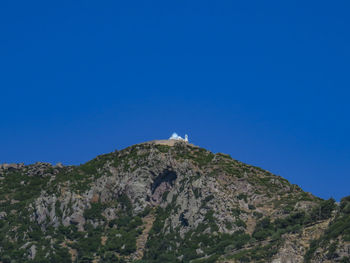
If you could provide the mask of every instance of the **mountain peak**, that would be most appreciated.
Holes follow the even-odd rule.
[[[306,192],[286,180],[267,171],[238,161],[225,154],[212,152],[191,144],[184,140],[171,139],[152,141],[134,145],[119,151],[101,155],[86,163],[78,166],[47,165],[43,163],[28,166],[22,165],[0,169],[1,199],[0,225],[4,242],[1,246],[13,249],[0,250],[1,260],[13,258],[19,261],[82,262],[132,262],[143,259],[139,262],[230,262],[254,261],[267,262],[285,262],[296,258],[298,262],[315,257],[316,253],[308,248],[312,239],[324,237],[328,223],[333,220],[345,220],[347,213],[338,214],[333,200],[324,201]],[[343,251],[348,243],[341,241],[334,251]],[[348,211],[347,199],[343,202],[342,211]],[[337,238],[349,239],[348,235],[338,234]],[[320,241],[319,249],[329,248]],[[47,246],[47,237],[52,241],[52,246]]]

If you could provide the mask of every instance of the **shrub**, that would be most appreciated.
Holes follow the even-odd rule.
[[[242,193],[241,193],[236,197],[240,200],[242,200],[243,199],[246,203],[247,201],[247,195]]]
[[[104,219],[103,215],[102,217],[102,212],[104,211],[105,207],[106,206],[100,203],[91,203],[91,208],[89,209],[85,209],[84,212],[84,217],[87,219],[95,220],[98,219]]]
[[[250,204],[249,203],[248,208],[251,210],[255,210],[256,208],[254,205]]]
[[[237,218],[235,222],[236,226],[246,228],[247,227],[245,222],[239,218],[238,219]]]

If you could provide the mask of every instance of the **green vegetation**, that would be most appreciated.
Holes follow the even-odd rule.
[[[9,172],[5,175],[3,180],[0,181],[0,188],[1,186],[0,197],[2,199],[13,199],[18,201],[24,205],[29,202],[33,200],[40,195],[41,191],[45,188],[50,178],[46,176],[38,176],[40,175],[30,176],[26,175],[25,172],[19,171],[12,171],[14,172]],[[4,206],[2,202],[0,205]]]
[[[200,167],[202,167],[208,165],[213,159],[215,155],[209,151],[205,150],[206,149],[196,147],[184,146],[180,144],[175,144],[174,149],[175,154],[176,152],[175,158],[178,159],[184,159],[191,160],[196,163]]]
[[[141,144],[139,145],[135,145],[127,148],[121,151],[114,155],[113,162],[112,162],[114,167],[120,168],[125,172],[130,171],[128,172],[132,172],[134,171],[140,166],[143,164],[147,164],[146,160],[147,160],[148,153],[146,152],[140,153],[141,150],[145,150],[149,149],[150,146],[146,144]]]
[[[335,256],[335,252],[337,245],[337,241],[340,237],[344,241],[350,241],[350,196],[343,198],[340,203],[339,210],[333,221],[332,220],[324,234],[319,239],[311,241],[310,247],[305,256],[305,262],[310,262],[317,248],[321,247],[327,250],[327,258],[331,259]],[[311,220],[320,218],[325,219],[330,217],[332,212],[334,208],[334,200],[330,199],[321,203],[320,209],[315,208],[311,216]],[[344,261],[345,263],[347,259],[345,257]]]
[[[214,195],[211,194],[211,195],[206,196],[202,201],[202,207],[206,207],[207,203],[214,199]]]
[[[248,200],[248,196],[246,195],[247,194],[241,193],[236,197],[240,200],[244,200],[246,203]]]
[[[215,262],[219,256],[229,251],[241,248],[250,241],[250,236],[241,231],[236,232],[232,235],[219,233],[215,235],[208,233],[204,234],[206,229],[210,229],[211,233],[216,232],[218,228],[214,214],[214,211],[210,210],[206,214],[203,222],[195,229],[191,229],[186,233],[184,238],[181,238],[179,234],[179,229],[174,229],[170,228],[167,232],[164,231],[165,221],[173,211],[175,209],[174,202],[164,209],[158,208],[156,212],[156,219],[150,232],[150,235],[146,245],[147,249],[142,262],[148,263],[165,262],[180,262],[177,257],[183,255],[181,262],[189,262],[193,260],[192,262]],[[204,260],[199,258],[205,254],[211,256]],[[204,254],[202,255],[195,252],[199,249],[202,250]],[[229,222],[226,222],[228,227],[232,227]],[[175,244],[181,243],[180,248]]]
[[[258,222],[252,236],[258,240],[263,240],[268,238],[275,239],[279,239],[283,234],[288,233],[295,233],[299,231],[303,226],[315,221],[316,220],[323,220],[329,218],[331,214],[335,207],[334,201],[335,200],[332,199],[323,201],[309,213],[307,214],[304,212],[295,212],[284,218],[277,219],[273,222],[270,221],[270,218],[264,218]]]
[[[260,241],[269,238],[274,240],[280,238],[284,234],[290,232],[296,232],[300,230],[305,218],[305,214],[301,212],[295,213],[283,219],[277,219],[273,222],[270,221],[270,218],[266,217],[259,221],[258,222],[254,231],[252,235],[255,239]]]
[[[102,233],[102,229],[101,227],[97,227],[95,228],[91,225],[86,223],[85,227],[85,231],[88,233],[75,240],[77,241],[71,245],[72,248],[77,249],[79,258],[85,257],[89,257],[93,258],[93,255],[96,253],[100,254],[101,238]]]
[[[244,212],[245,211],[243,211],[238,208],[236,208],[232,210],[232,215],[237,218],[237,216],[238,218],[240,214]]]
[[[169,151],[171,147],[167,145],[163,145],[157,144],[156,146],[155,144],[156,150],[157,148],[160,152],[165,153],[169,152]]]
[[[105,219],[102,215],[102,213],[105,209],[106,207],[107,206],[100,203],[91,203],[91,208],[87,209],[84,210],[84,218],[86,219],[90,219],[94,220],[99,219]]]
[[[239,219],[236,219],[235,223],[237,227],[241,227],[246,228],[247,227],[246,223],[242,220],[238,218]]]
[[[192,187],[192,190],[196,198],[197,199],[201,197],[202,196],[201,189],[199,188]]]
[[[260,246],[254,247],[250,249],[245,249],[231,256],[225,258],[239,260],[239,262],[269,262],[269,261],[277,252],[280,245],[280,242],[276,241],[264,246]]]
[[[63,168],[55,171],[49,166],[39,174],[28,175],[28,170],[32,167],[7,172],[0,181],[0,198],[5,201],[0,202],[0,212],[6,213],[0,221],[0,262],[70,262],[71,258],[67,248],[77,249],[78,255],[78,262],[91,262],[97,256],[109,258],[107,252],[117,252],[124,256],[134,252],[136,248],[136,238],[143,231],[138,227],[142,225],[141,217],[132,217],[132,203],[126,195],[122,195],[116,200],[117,204],[91,203],[91,207],[84,211],[84,216],[87,220],[98,221],[100,225],[94,228],[91,224],[86,223],[82,232],[78,231],[77,226],[73,225],[66,227],[62,225],[55,229],[46,222],[42,222],[43,228],[29,218],[32,212],[29,208],[35,199],[44,191],[50,195],[58,192],[57,185],[64,183],[72,189],[77,191],[85,189],[90,181],[99,175],[94,173],[91,178],[89,173],[93,173],[102,168],[104,162],[111,159],[109,155],[96,158],[83,166]],[[102,213],[107,206],[116,206],[120,208],[117,219],[108,225]],[[118,228],[118,235],[122,241],[120,247],[113,250],[110,245],[113,239],[114,226]],[[48,207],[49,211],[54,209],[59,221],[63,214],[61,203],[58,199],[53,206]],[[28,260],[28,249],[34,245],[36,249],[36,255],[33,261]],[[102,235],[107,234],[111,239],[104,247],[101,243]],[[112,261],[113,255],[106,262],[123,262],[122,258],[114,257],[118,261]],[[70,239],[70,244],[61,245]],[[52,174],[56,174],[54,179],[50,181]]]
[[[108,237],[106,245],[106,250],[116,252],[122,255],[128,255],[136,251],[136,240],[137,236],[141,234],[143,230],[138,227],[142,225],[142,221],[140,217],[131,217],[127,215],[124,215],[115,220],[111,226],[111,228],[108,233]],[[117,227],[112,227],[115,225]]]
[[[332,198],[328,200],[321,201],[318,206],[314,207],[311,212],[306,219],[306,223],[312,223],[318,220],[324,220],[330,218],[336,206],[335,205],[335,200]]]

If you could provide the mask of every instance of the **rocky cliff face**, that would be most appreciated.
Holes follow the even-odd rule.
[[[38,163],[31,165],[16,164],[0,166],[0,259],[5,262],[207,262],[349,262],[350,249],[349,214],[350,200],[346,197],[339,206],[332,200],[325,201],[315,197],[284,179],[259,168],[244,164],[224,154],[214,154],[204,149],[182,142],[168,142],[161,141],[141,144],[108,154],[102,155],[87,163],[79,166],[67,166]]]

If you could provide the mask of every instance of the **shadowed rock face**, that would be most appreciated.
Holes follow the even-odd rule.
[[[162,172],[162,173],[155,177],[154,181],[151,186],[152,196],[152,200],[154,204],[159,204],[164,193],[165,193],[171,189],[174,184],[174,182],[177,178],[176,172],[167,169]]]
[[[144,263],[167,262],[192,262],[195,258],[214,262],[303,262],[306,258],[311,262],[334,262],[347,259],[349,245],[346,224],[350,207],[350,199],[345,199],[338,208],[331,202],[322,201],[282,178],[262,169],[239,162],[224,154],[216,154],[184,142],[170,142],[157,141],[132,146],[122,150],[100,156],[80,166],[68,166],[39,163],[31,165],[5,165],[0,167],[0,261],[5,261],[9,258],[22,262],[32,261],[70,262],[72,258],[84,259],[88,262],[113,262],[120,260],[131,262],[142,257]],[[341,232],[335,228],[332,239],[326,238],[331,225],[342,226]],[[310,252],[309,245],[313,239],[319,240],[316,250]]]

